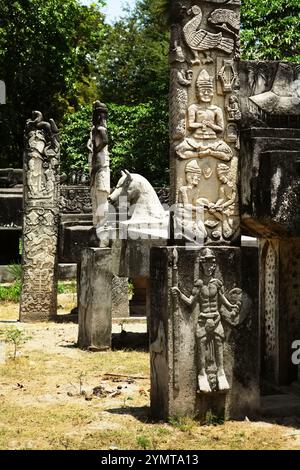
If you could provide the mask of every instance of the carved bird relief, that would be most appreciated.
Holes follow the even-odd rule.
[[[234,40],[231,38],[225,38],[221,32],[217,34],[209,32],[200,28],[203,16],[201,8],[194,4],[187,12],[188,15],[193,15],[193,19],[189,20],[183,28],[183,32],[186,43],[192,49],[194,56],[194,60],[192,60],[192,64],[200,64],[199,52],[203,53],[205,57],[203,64],[212,62],[212,59],[209,54],[211,49],[218,49],[228,54],[231,54],[234,48]]]

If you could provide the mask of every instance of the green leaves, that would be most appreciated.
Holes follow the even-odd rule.
[[[265,60],[300,61],[300,5],[299,0],[249,0],[242,2],[241,35],[242,58],[250,60]]]
[[[108,104],[109,114],[108,126],[109,138],[109,149],[111,161],[112,179],[112,184],[116,183],[120,177],[121,170],[126,169],[133,172],[139,173],[148,178],[155,185],[159,186],[168,184],[168,159],[169,159],[167,98],[159,100],[133,106],[124,105]],[[78,112],[67,115],[61,134],[63,171],[68,173],[71,168],[88,168],[88,156],[87,143],[91,125],[92,111],[91,106],[82,107]]]

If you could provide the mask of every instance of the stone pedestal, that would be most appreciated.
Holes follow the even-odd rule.
[[[152,246],[163,245],[167,240],[156,239],[158,240],[115,240],[110,248],[89,248],[84,250],[81,265],[79,279],[78,309],[79,317],[79,335],[78,344],[80,348],[94,350],[104,350],[111,347],[111,327],[112,317],[115,316],[116,308],[115,302],[116,298],[114,292],[116,284],[124,286],[128,278],[140,277],[145,279],[145,282],[148,286],[150,267],[150,250]],[[150,311],[149,293],[147,289],[146,314],[149,319]],[[120,300],[124,299],[125,291],[122,296],[118,296]],[[127,299],[127,307],[124,317],[128,312],[128,296]]]
[[[153,418],[166,419],[177,416],[199,417],[201,421],[206,419],[208,413],[219,417],[234,418],[242,418],[255,415],[259,407],[259,371],[260,355],[257,293],[258,289],[258,267],[257,250],[250,248],[201,248],[187,249],[183,247],[166,247],[151,249],[151,307],[150,330],[151,372],[151,414]],[[205,367],[210,391],[199,391],[199,378],[201,359],[200,344],[205,336],[207,340]],[[221,352],[220,342],[223,348],[225,377],[229,390],[227,388],[217,355]],[[210,256],[212,263],[205,271],[208,277],[204,275],[204,265]],[[191,305],[187,305],[187,300],[191,300]]]
[[[88,248],[83,253],[80,274],[79,312],[79,332],[78,343],[80,348],[92,350],[108,350],[111,346],[111,339],[112,317],[111,309],[112,297],[112,258],[111,249],[106,249]]]

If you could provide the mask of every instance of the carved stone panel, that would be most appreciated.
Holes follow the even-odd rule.
[[[57,243],[59,216],[60,178],[59,172],[60,158],[60,148],[58,136],[58,130],[53,120],[48,122],[44,121],[41,112],[33,112],[32,120],[27,121],[25,131],[24,175],[23,220],[23,251],[22,255],[23,277],[20,310],[20,320],[27,321],[46,319],[56,314],[57,292],[56,288],[57,280]]]
[[[239,58],[239,1],[226,2],[218,1],[212,2],[195,0],[182,2],[177,7],[179,22],[172,27],[170,55],[171,74],[170,101],[171,179],[171,199],[185,211],[189,210],[191,219],[195,220],[194,226],[195,236],[201,234],[207,244],[231,244],[239,241],[239,217],[237,189],[239,145],[239,122],[241,118],[239,102],[239,82],[236,62]],[[200,221],[196,216],[201,206],[204,217]]]
[[[151,304],[150,332],[151,380],[151,411],[153,417],[167,419],[172,416],[199,416],[202,420],[210,409],[214,415],[236,417],[248,412],[252,415],[258,405],[259,396],[258,381],[259,369],[257,365],[259,357],[258,310],[256,299],[257,293],[257,253],[244,251],[237,248],[226,247],[202,248],[169,247],[152,249],[150,266],[151,280],[150,298]]]

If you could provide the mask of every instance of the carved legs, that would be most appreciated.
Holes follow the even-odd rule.
[[[216,336],[215,337],[214,341],[215,349],[215,355],[217,370],[217,377],[219,390],[229,390],[229,386],[225,373],[224,368],[223,347],[223,341],[220,337]]]
[[[206,372],[206,355],[207,341],[206,337],[201,337],[203,338],[198,339],[198,380],[199,390],[202,392],[207,393],[211,392],[211,390]]]

